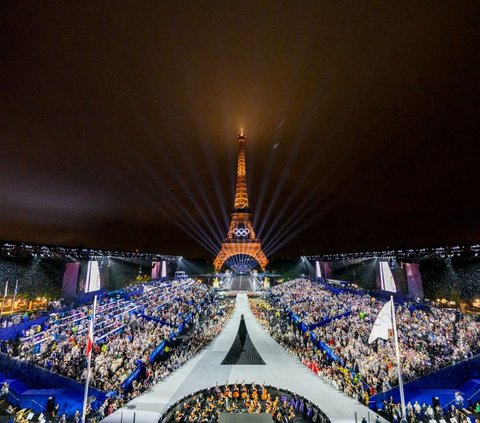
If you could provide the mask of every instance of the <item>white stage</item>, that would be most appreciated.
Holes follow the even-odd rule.
[[[238,294],[234,314],[221,333],[208,347],[165,380],[155,385],[146,392],[102,421],[112,423],[141,423],[158,422],[160,415],[174,402],[195,391],[227,382],[231,383],[244,381],[248,383],[255,382],[284,388],[297,393],[316,404],[325,412],[332,422],[353,423],[355,410],[360,420],[370,412],[370,421],[374,421],[376,416],[366,407],[339,391],[312,372],[275,342],[256,320],[248,305],[247,294]],[[266,365],[220,365],[235,339],[242,313],[245,317],[246,326],[251,339]]]

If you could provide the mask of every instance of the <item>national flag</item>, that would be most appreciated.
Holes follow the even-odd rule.
[[[90,356],[92,350],[93,344],[93,315],[91,316],[92,320],[90,321],[90,325],[88,333],[87,345],[86,354],[87,357]]]
[[[392,313],[392,299],[384,305],[376,319],[371,333],[368,342],[370,344],[379,338],[386,340],[388,339],[390,330],[393,330]]]

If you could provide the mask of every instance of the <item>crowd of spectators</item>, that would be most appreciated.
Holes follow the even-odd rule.
[[[208,288],[203,284],[190,283],[188,286],[182,285],[182,289],[178,289],[178,287],[172,286],[159,292],[155,292],[151,290],[147,292],[149,300],[144,306],[144,314],[160,320],[171,327],[177,327],[182,323],[183,317],[194,311],[195,307],[198,303],[199,298],[204,298],[208,292]]]
[[[405,381],[411,380],[430,372],[473,356],[480,348],[480,323],[471,316],[462,315],[457,311],[431,307],[426,310],[415,309],[406,305],[395,305],[395,310],[401,355],[402,374]],[[398,384],[394,343],[392,339],[386,340],[379,339],[370,345],[368,341],[374,322],[384,303],[373,298],[354,296],[351,300],[351,314],[333,321],[329,324],[314,329],[315,335],[328,345],[344,362],[346,367],[361,375],[364,381],[378,392],[387,391]]]
[[[219,302],[206,285],[188,279],[174,282],[155,282],[131,286],[122,291],[122,295],[104,297],[98,301],[95,319],[95,339],[92,355],[91,387],[111,393],[98,412],[100,417],[111,413],[146,390],[153,384],[166,378],[207,345],[222,329],[233,310],[234,301],[228,297]],[[297,279],[273,288],[264,300],[250,295],[250,302],[253,312],[273,338],[314,372],[359,401],[368,406],[372,395],[389,390],[398,383],[394,347],[391,339],[367,343],[375,320],[385,302],[369,295],[333,289],[327,285],[303,279]],[[433,307],[419,308],[407,303],[395,306],[401,354],[403,378],[407,381],[443,367],[467,359],[480,351],[480,324],[474,317],[449,309]],[[2,350],[16,359],[25,361],[82,382],[86,379],[85,354],[92,304],[87,304],[67,311],[51,313],[47,321],[23,332],[20,340],[3,342]],[[415,404],[407,404],[407,417],[411,423],[430,417],[438,418],[443,412],[439,407]],[[400,416],[400,406],[392,400],[384,403],[383,412],[394,421]],[[124,390],[122,384],[140,364],[145,368],[141,378],[132,382],[131,389]],[[153,350],[168,339],[164,352],[157,361],[149,362]],[[287,316],[294,314],[300,320],[294,324]],[[324,347],[318,348],[311,339],[321,340]],[[455,405],[448,413],[454,415],[460,407]],[[183,336],[179,339],[174,338],[181,327]]]
[[[0,329],[11,327],[23,322],[28,322],[29,320],[33,320],[41,316],[41,312],[37,311],[32,311],[30,312],[26,311],[22,313],[17,313],[10,315],[0,317]]]
[[[469,416],[470,413],[476,411],[474,406],[471,410],[465,411],[463,405],[453,404],[445,410],[438,404],[434,405],[423,402],[421,404],[417,401],[406,403],[406,419],[408,423],[439,421],[447,421],[459,423],[472,423],[473,421]],[[389,401],[385,400],[382,407],[383,413],[387,419],[395,422],[399,422],[401,413],[401,408],[400,404],[394,402],[392,397]]]
[[[203,308],[193,321],[191,326],[187,331],[182,339],[178,340],[175,346],[166,350],[166,354],[157,361],[152,363],[146,362],[146,375],[140,380],[134,382],[131,390],[127,392],[120,392],[116,395],[106,399],[98,411],[98,415],[100,419],[112,413],[142,393],[152,385],[165,379],[172,373],[207,346],[221,331],[233,312],[234,306],[234,300],[226,300],[218,302],[213,301]]]
[[[373,324],[385,302],[367,295],[347,292],[339,292],[317,282],[300,279],[274,287],[266,300],[251,300],[251,306],[255,314],[275,340],[314,371],[340,389],[367,405],[372,395],[387,391],[398,383],[393,341],[379,339],[371,344],[367,343]],[[395,305],[404,381],[407,381],[450,364],[469,358],[480,351],[480,323],[474,317],[462,314],[456,310],[432,307],[417,309],[410,304]],[[288,313],[295,313],[306,326],[308,331],[303,332],[298,325],[287,319]],[[335,358],[324,349],[318,349],[311,340],[311,333],[328,347]],[[400,415],[398,408],[388,405],[391,415]],[[413,413],[417,418],[419,413]]]
[[[271,297],[274,303],[280,306],[288,309],[299,316],[304,323],[308,325],[324,321],[344,313],[348,311],[350,307],[349,302],[350,298],[350,294],[335,294],[319,285],[303,279],[297,279],[288,283],[276,286],[271,289]]]
[[[152,384],[166,377],[202,348],[219,332],[233,307],[230,301],[217,302],[208,286],[190,279],[172,282],[155,282],[128,287],[118,295],[102,297],[96,307],[90,386],[109,393],[108,403],[101,411],[106,413],[123,401],[130,400]],[[43,325],[36,325],[23,332],[20,340],[2,341],[2,351],[15,358],[82,382],[86,380],[86,356],[87,338],[93,305],[88,304],[65,311],[52,313]],[[145,377],[133,382],[132,388],[125,391],[122,384],[141,363],[147,370]],[[168,339],[161,361],[151,363],[150,358],[152,351]],[[190,334],[177,345],[175,336],[182,330]]]

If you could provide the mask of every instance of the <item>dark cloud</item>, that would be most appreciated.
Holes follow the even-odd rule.
[[[109,247],[132,248],[209,257],[208,249],[217,245],[225,234],[232,205],[237,131],[243,126],[247,136],[249,188],[257,230],[275,254],[286,254],[473,241],[480,239],[478,187],[480,68],[480,4],[475,1],[447,2],[338,2],[323,3],[259,2],[179,2],[3,3],[0,12],[0,130],[2,163],[0,167],[0,238]]]

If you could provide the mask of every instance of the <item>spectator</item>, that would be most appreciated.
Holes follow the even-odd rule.
[[[461,393],[462,392],[456,391],[458,392],[455,392],[454,400],[456,408],[460,409],[463,408],[464,404],[464,399]]]
[[[0,390],[1,397],[2,399],[7,397],[9,393],[9,384],[6,382],[5,381],[2,385],[1,392]]]

